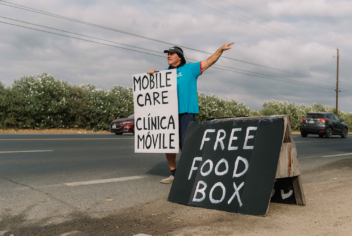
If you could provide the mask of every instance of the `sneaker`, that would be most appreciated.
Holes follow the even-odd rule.
[[[169,184],[173,183],[174,177],[175,176],[170,175],[169,177],[161,180],[161,183],[168,184]]]

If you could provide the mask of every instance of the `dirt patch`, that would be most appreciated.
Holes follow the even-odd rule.
[[[352,159],[350,158],[345,158],[347,159],[335,160],[337,161],[332,161],[324,165],[322,165],[318,168],[315,168],[309,171],[305,171],[304,174],[304,178],[308,178],[307,174],[314,173],[318,174],[317,175],[316,177],[319,177],[322,173],[326,173],[322,171],[326,171],[330,170],[333,171],[349,169],[352,171]],[[349,173],[348,171],[347,173]]]
[[[312,173],[304,177],[303,181],[313,177],[317,179],[326,176],[326,181],[304,184],[304,188],[307,204],[306,206],[301,206],[271,203],[268,214],[264,217],[251,216],[186,206],[173,203],[167,201],[168,192],[162,197],[154,201],[144,203],[122,211],[110,212],[108,216],[102,216],[102,212],[96,213],[99,217],[92,217],[93,211],[88,214],[77,213],[67,216],[67,221],[57,224],[51,224],[51,219],[46,219],[33,223],[27,223],[25,215],[13,217],[3,215],[0,228],[10,230],[6,235],[33,235],[40,236],[57,235],[77,229],[90,235],[132,235],[143,233],[151,235],[186,236],[200,235],[204,236],[223,235],[242,235],[246,236],[257,235],[265,236],[280,235],[330,235],[351,235],[352,229],[352,202],[349,198],[352,194],[352,175],[350,167],[352,162],[348,160],[336,163],[333,169]]]

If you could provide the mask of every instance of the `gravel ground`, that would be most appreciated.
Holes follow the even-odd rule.
[[[107,215],[88,216],[81,213],[73,213],[67,216],[67,220],[58,224],[49,224],[49,218],[36,222],[27,222],[25,214],[12,217],[4,217],[0,224],[0,230],[11,229],[5,236],[34,235],[38,236],[59,235],[74,229],[90,235],[135,235],[139,233],[150,235],[187,236],[200,235],[204,236],[211,235],[259,235],[263,236],[274,235],[351,235],[352,229],[352,202],[350,198],[352,191],[352,159],[347,158],[330,163],[316,171],[310,172],[302,176],[307,205],[301,206],[271,203],[268,214],[264,217],[251,216],[192,207],[172,203],[167,201],[167,194],[153,201],[142,203],[134,207],[112,212]]]

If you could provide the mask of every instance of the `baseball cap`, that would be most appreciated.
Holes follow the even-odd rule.
[[[170,47],[168,50],[164,50],[164,54],[165,53],[173,52],[171,53],[177,53],[177,55],[181,58],[181,62],[184,63],[186,63],[186,61],[184,57],[183,51],[180,47],[176,46],[172,46],[174,47]]]

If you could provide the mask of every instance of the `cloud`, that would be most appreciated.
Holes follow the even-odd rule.
[[[289,15],[299,17],[305,16],[309,17],[316,16],[327,17],[331,17],[338,18],[342,16],[349,16],[351,11],[351,5],[350,1],[321,0],[299,1],[295,1],[291,0],[289,1],[278,1],[272,2],[268,4],[268,9],[274,16],[283,15]]]
[[[226,8],[225,10],[202,0],[196,0],[215,9],[209,9],[193,1],[184,0],[171,2],[158,0],[146,1],[57,1],[32,1],[16,0],[11,2],[123,31],[212,53],[225,43],[235,41],[232,50],[224,52],[223,56],[236,59],[232,60],[221,58],[216,65],[272,76],[277,79],[263,78],[211,68],[198,78],[198,91],[212,93],[227,99],[235,99],[246,104],[253,109],[260,109],[264,101],[273,99],[306,104],[319,103],[335,107],[336,58],[331,57],[336,54],[335,48],[340,47],[342,55],[340,69],[341,91],[339,109],[352,112],[350,99],[352,91],[351,70],[349,64],[352,60],[352,52],[350,48],[351,30],[350,4],[346,1],[275,1],[265,2],[257,0],[249,1],[211,1]],[[131,75],[145,72],[151,68],[161,70],[167,68],[166,59],[108,46],[1,24],[0,41],[0,81],[9,86],[23,75],[31,75],[47,71],[60,79],[76,85],[92,83],[103,89],[108,89],[115,85],[131,86]],[[171,45],[108,30],[63,20],[0,5],[0,16],[8,17],[117,42],[162,52]],[[211,55],[184,49],[186,57],[198,60],[204,60]],[[236,61],[240,60],[297,73],[291,74]],[[330,88],[330,90],[289,83],[287,81],[301,82]],[[134,49],[134,48],[95,39],[88,39],[105,44]],[[265,20],[248,12],[248,10],[269,19]],[[8,20],[0,19],[0,21],[28,26]],[[227,3],[235,4],[245,11]],[[310,76],[319,77],[314,79]]]

